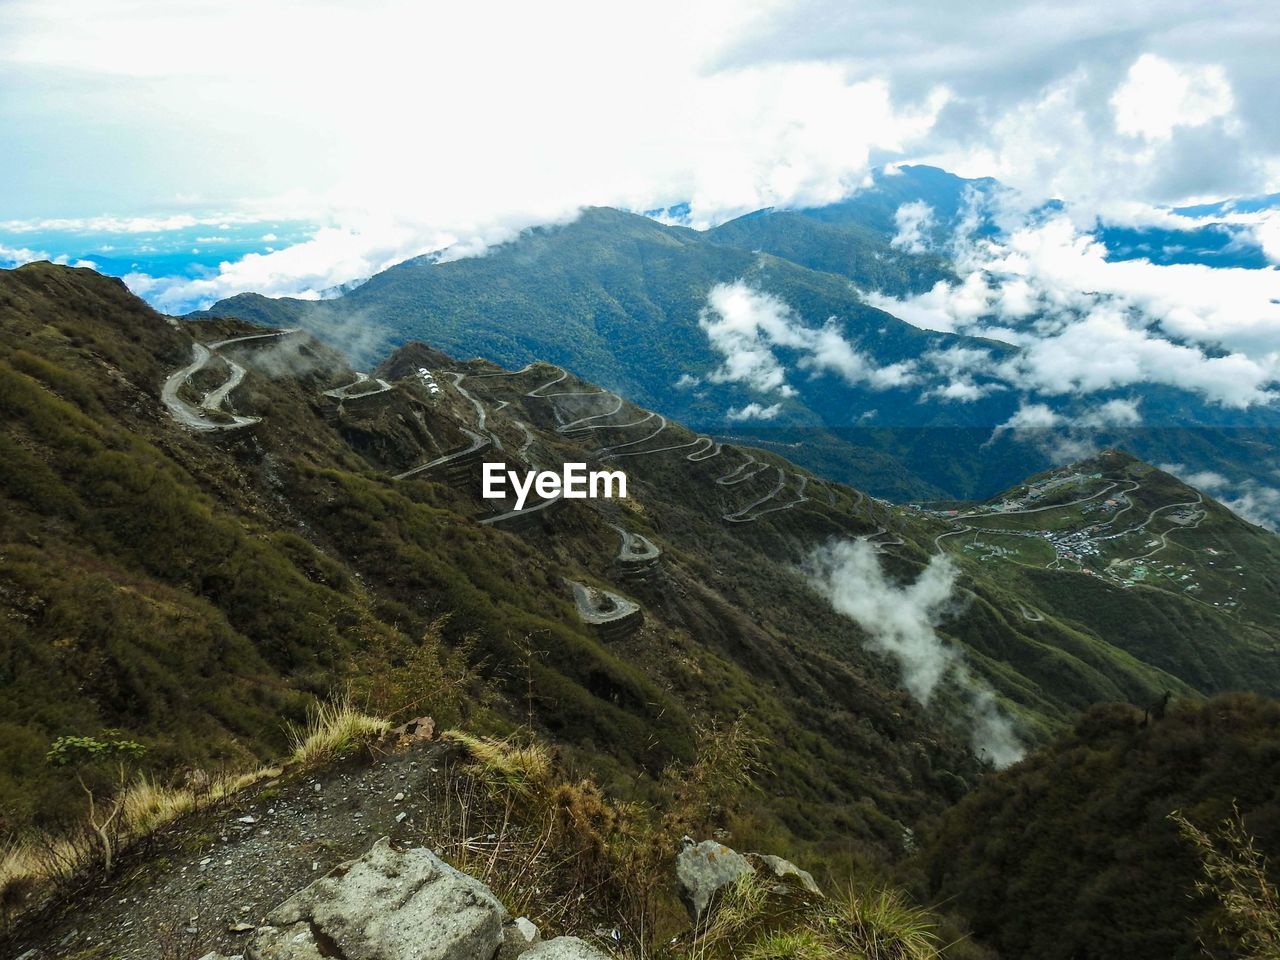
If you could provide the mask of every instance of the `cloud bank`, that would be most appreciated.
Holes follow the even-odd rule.
[[[989,337],[1022,347],[1015,357],[997,362],[991,355],[973,351],[944,357],[946,374],[969,384],[978,375],[997,379],[1013,389],[1043,396],[1087,395],[1138,385],[1168,385],[1196,391],[1211,403],[1238,409],[1275,402],[1280,371],[1280,271],[1274,269],[1216,268],[1195,264],[1156,265],[1146,260],[1110,261],[1105,246],[1064,214],[1031,221],[996,239],[957,238],[958,283],[941,282],[924,294],[902,299],[869,292],[868,302],[922,328]]]
[[[801,207],[836,201],[865,183],[869,169],[888,160],[933,161],[967,175],[994,175],[1031,197],[1059,196],[1085,215],[1134,204],[1257,193],[1280,188],[1280,117],[1273,108],[1274,58],[1280,27],[1264,0],[1229,0],[1210,6],[1140,0],[1121,9],[1098,0],[939,6],[935,3],[849,4],[826,0],[682,3],[660,0],[637,9],[567,0],[535,6],[425,5],[393,0],[335,0],[299,16],[287,0],[263,0],[250,6],[185,0],[0,4],[0,139],[0,209],[23,222],[110,222],[132,231],[175,228],[213,219],[196,211],[221,208],[229,219],[269,206],[333,228],[288,257],[229,264],[187,291],[158,277],[133,281],[169,303],[248,290],[306,296],[366,274],[392,258],[439,250],[465,239],[569,216],[582,204],[606,204],[647,211],[686,202],[690,224],[705,225],[761,207]],[[927,210],[900,209],[898,246],[913,251],[927,243]],[[1280,227],[1259,225],[1259,242],[1276,252]]]
[[[1193,470],[1180,463],[1160,464],[1160,469],[1177,477],[1187,484],[1212,496],[1237,515],[1250,522],[1273,531],[1280,531],[1280,486],[1270,486],[1254,478],[1232,480],[1220,472],[1209,470]],[[1280,483],[1280,473],[1275,478]]]
[[[787,368],[780,350],[793,355],[796,368],[815,375],[834,374],[850,385],[883,390],[915,383],[914,367],[909,363],[878,366],[844,337],[838,320],[832,316],[820,327],[811,327],[784,301],[741,280],[712,286],[698,321],[713,349],[723,357],[721,365],[704,377],[711,383],[737,383],[757,392],[784,398],[794,396],[797,390],[787,382]]]

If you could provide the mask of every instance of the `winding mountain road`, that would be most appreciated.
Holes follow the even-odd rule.
[[[777,482],[773,488],[764,496],[759,499],[732,513],[722,515],[723,519],[730,522],[750,522],[755,518],[748,515],[753,509],[762,505],[775,498],[784,488],[786,481],[786,473],[780,468],[774,467],[778,475]]]
[[[228,366],[229,376],[223,384],[205,394],[197,408],[180,397],[181,388],[225,348],[236,344],[265,340],[277,340],[298,332],[298,328],[289,328],[268,333],[241,336],[218,341],[207,345],[193,341],[193,362],[169,376],[162,386],[161,401],[177,422],[192,429],[202,431],[221,431],[238,429],[259,423],[262,418],[233,414],[224,410],[223,405],[231,392],[242,383],[247,371],[242,365],[225,356],[221,357]],[[224,420],[210,418],[209,414],[222,414],[230,419]]]
[[[701,437],[700,440],[707,442],[708,446],[701,451],[696,451],[686,456],[686,460],[693,462],[700,462],[711,459],[720,455],[722,451],[724,444],[713,440],[709,437]],[[708,454],[707,450],[711,450]]]
[[[651,412],[641,420],[629,425],[633,426],[650,421],[656,418],[659,422],[657,429],[641,438],[624,443],[603,447],[596,452],[595,457],[602,459],[612,457],[615,451],[620,450],[644,443],[663,432],[667,426],[666,418],[659,414]]]
[[[398,480],[403,480],[423,472],[449,463],[476,452],[491,442],[489,438],[464,427],[461,430],[470,438],[471,442],[469,446],[463,450],[442,456],[397,475],[392,478]]]
[[[798,481],[795,499],[779,505],[755,511],[746,517],[735,519],[730,522],[752,522],[765,515],[792,509],[802,503],[808,502],[812,499],[805,494],[810,479],[806,475],[792,474]]]
[[[357,372],[355,381],[340,387],[324,391],[323,395],[340,402],[347,399],[361,398],[378,394],[394,389],[393,385],[379,377],[375,382],[378,388],[370,390],[363,390],[357,393],[352,393],[355,389],[371,382],[371,378],[368,374]]]

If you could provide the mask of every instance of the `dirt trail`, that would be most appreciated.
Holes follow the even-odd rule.
[[[448,776],[445,746],[426,742],[391,752],[374,751],[322,774],[267,783],[246,793],[235,805],[195,817],[168,846],[148,852],[135,868],[127,867],[106,886],[77,895],[73,909],[52,922],[37,940],[13,943],[5,956],[19,957],[34,948],[33,960],[53,960],[92,950],[98,955],[136,960],[164,960],[171,957],[199,957],[214,949],[231,956],[243,953],[248,934],[229,929],[241,924],[258,925],[276,905],[338,864],[359,855],[383,835],[405,845],[428,844],[433,804],[438,803]]]

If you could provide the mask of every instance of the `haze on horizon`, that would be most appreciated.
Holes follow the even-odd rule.
[[[688,201],[692,225],[710,224],[760,207],[822,205],[854,192],[876,164],[929,161],[966,176],[992,175],[1031,198],[1061,197],[1080,219],[1150,217],[1149,205],[1280,190],[1280,119],[1270,107],[1280,16],[1264,2],[1104,4],[1100,2],[849,5],[829,1],[657,3],[634,9],[590,3],[425,5],[380,0],[303,6],[274,1],[250,3],[9,0],[0,7],[0,260],[70,253],[38,247],[50,233],[131,234],[187,228],[212,240],[228,225],[297,220],[312,226],[297,242],[272,242],[211,272],[207,300],[242,289],[299,294],[364,276],[415,254],[450,247],[463,256],[530,224],[567,219],[584,203],[648,210]],[[160,297],[139,277],[134,289]]]

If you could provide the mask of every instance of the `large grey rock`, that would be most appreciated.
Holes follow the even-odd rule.
[[[521,960],[610,960],[608,955],[578,938],[570,936],[561,936],[537,944],[521,955]]]
[[[258,929],[247,952],[248,960],[319,960],[341,956],[345,960],[492,960],[502,943],[506,910],[483,883],[454,869],[424,848],[400,850],[383,837],[361,858],[342,865],[289,899],[268,916],[269,926]]]
[[[777,878],[784,881],[794,881],[810,893],[821,896],[821,890],[811,874],[787,860],[773,855],[749,854],[749,858],[771,873]]]
[[[526,917],[522,916],[507,923],[503,929],[503,943],[498,955],[498,960],[514,960],[526,953],[535,945],[540,942],[541,937],[539,929],[535,924]]]
[[[676,858],[676,875],[680,896],[695,923],[700,921],[718,893],[744,875],[753,873],[754,869],[747,859],[730,848],[715,841],[708,840],[686,846]]]

